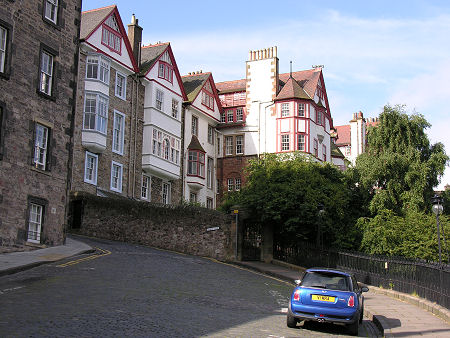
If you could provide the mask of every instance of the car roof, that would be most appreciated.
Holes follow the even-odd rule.
[[[352,274],[348,272],[342,270],[331,268],[317,267],[313,267],[315,268],[310,268],[305,271],[308,272],[329,272],[344,275],[350,277],[352,276]]]

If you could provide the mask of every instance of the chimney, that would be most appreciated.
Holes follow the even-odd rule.
[[[143,28],[138,25],[138,19],[135,18],[135,14],[132,14],[131,22],[132,23],[128,25],[128,37],[130,42],[134,57],[136,61],[138,66],[140,66],[140,48],[142,40],[142,32]]]

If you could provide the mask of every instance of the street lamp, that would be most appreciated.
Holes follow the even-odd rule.
[[[439,216],[443,211],[442,199],[443,198],[436,194],[432,197],[431,201],[432,203],[432,210],[435,215],[436,215],[437,229],[438,240],[439,254],[439,263],[442,264],[441,253],[440,233],[439,222]]]

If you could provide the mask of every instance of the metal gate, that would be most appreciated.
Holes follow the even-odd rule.
[[[261,250],[262,240],[261,229],[261,225],[257,223],[244,222],[243,233],[243,243],[242,260],[251,261],[261,261]]]

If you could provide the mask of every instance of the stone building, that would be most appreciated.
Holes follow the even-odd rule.
[[[50,1],[34,0],[23,1],[1,0],[0,5],[0,244],[7,245],[30,243],[50,245],[59,245],[65,241],[65,226],[71,151],[77,77],[77,70],[75,66],[78,56],[79,29],[81,12],[81,0]]]
[[[138,77],[138,52],[140,45],[142,30],[134,16],[127,30],[134,45],[131,44],[117,8],[114,4],[113,6],[83,12],[81,16],[80,50],[78,64],[78,87],[76,104],[77,108],[75,120],[72,181],[71,189],[75,192],[81,191],[104,196],[118,195],[133,198],[141,198],[141,170],[142,128],[144,89]]]

